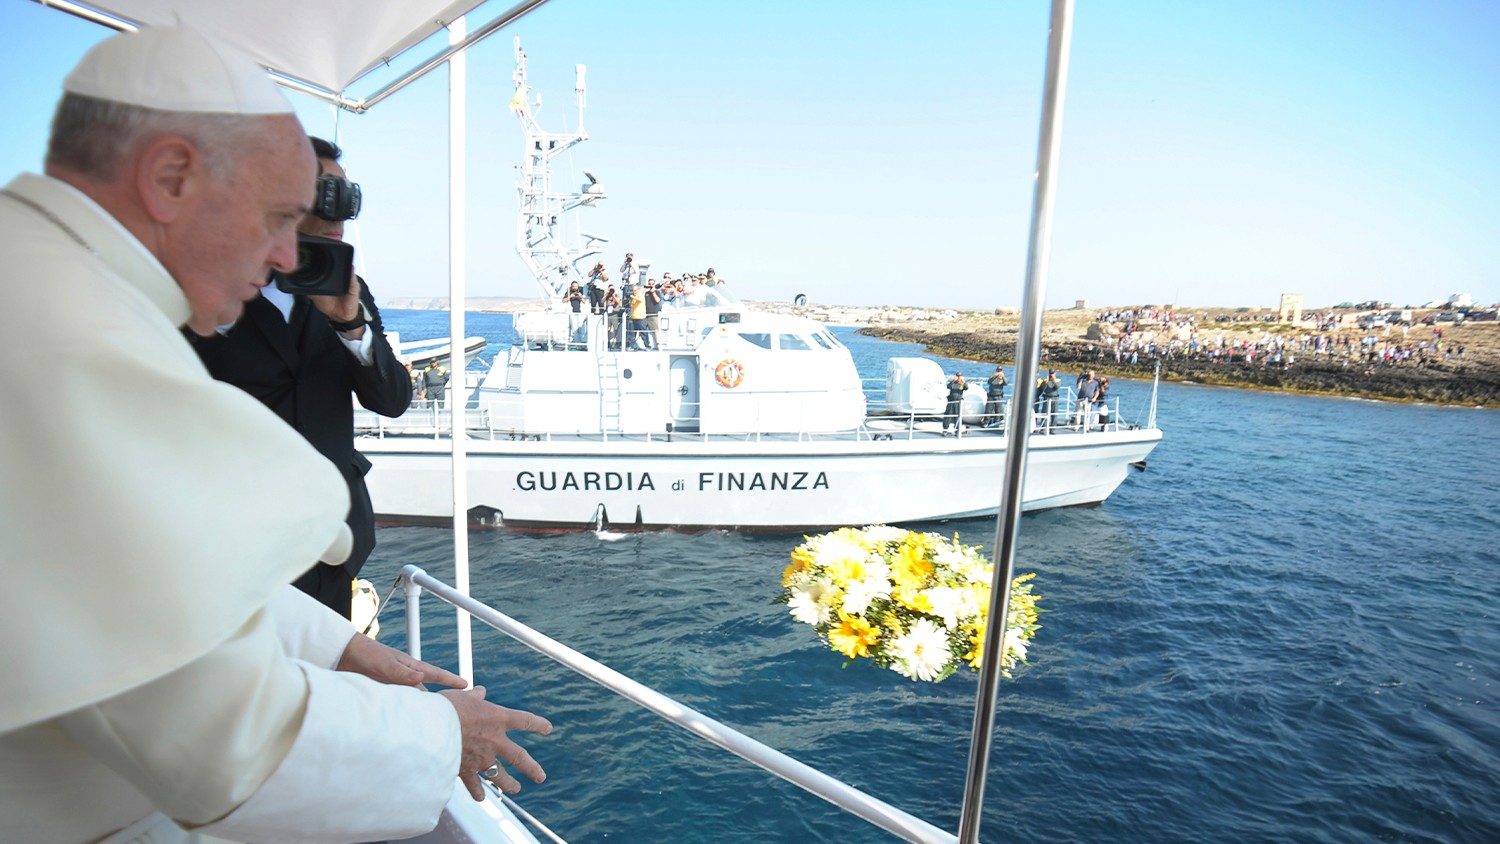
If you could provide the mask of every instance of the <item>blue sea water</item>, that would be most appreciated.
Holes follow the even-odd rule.
[[[1500,414],[1488,411],[1262,393],[1190,385],[1162,385],[1159,416],[1166,440],[1103,506],[1030,514],[1022,520],[1018,572],[1035,571],[1045,613],[1028,664],[1002,683],[982,829],[985,841],[1500,841],[1500,461]],[[502,611],[672,697],[943,828],[956,829],[975,694],[972,674],[924,685],[859,663],[847,668],[772,600],[796,536],[646,533],[605,542],[591,533],[524,534],[495,530],[470,533],[474,594]],[[549,771],[546,784],[527,786],[520,803],[572,842],[885,841],[890,836],[718,750],[482,627],[476,630],[476,672],[493,700],[545,714],[557,727],[551,736],[520,738]],[[365,572],[383,590],[401,564],[417,563],[444,580],[452,577],[452,537],[445,529],[388,526]],[[423,603],[427,657],[454,665],[452,616],[431,598]],[[886,357],[920,350],[837,330],[869,377],[880,377]],[[386,322],[410,339],[446,333],[446,314],[391,311]],[[990,547],[993,519],[920,525]],[[509,317],[470,313],[468,331],[508,344]],[[1150,384],[1118,382],[1127,419],[1143,418]],[[382,618],[388,642],[404,640],[399,606]],[[988,374],[983,363],[944,362],[973,376]]]

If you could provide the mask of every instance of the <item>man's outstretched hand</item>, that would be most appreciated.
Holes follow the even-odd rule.
[[[347,646],[335,670],[357,673],[385,684],[421,687],[427,683],[459,689],[465,688],[468,684],[463,678],[436,666],[416,659],[398,650],[382,644],[364,635],[356,634]]]
[[[455,708],[461,725],[462,749],[458,774],[476,802],[485,800],[480,775],[499,761],[511,766],[537,784],[545,781],[545,772],[527,751],[507,736],[509,730],[523,730],[544,735],[551,733],[552,726],[548,720],[529,712],[505,708],[486,701],[484,686],[465,690],[444,690],[440,692]],[[521,790],[520,782],[500,765],[497,772],[489,780],[506,793],[514,794]]]

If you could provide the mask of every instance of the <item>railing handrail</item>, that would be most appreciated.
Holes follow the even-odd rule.
[[[414,401],[407,412],[398,417],[390,418],[361,407],[354,408],[354,431],[382,437],[401,434],[440,437],[451,429],[454,406],[458,398],[439,402],[432,399]],[[866,414],[858,427],[844,429],[813,428],[805,424],[796,430],[777,430],[774,434],[797,435],[800,439],[847,438],[863,439],[872,422],[907,421],[907,433],[915,433],[917,420],[939,420],[943,415],[942,410],[921,413],[872,410],[867,391]],[[498,416],[491,407],[463,407],[467,431],[481,435],[523,434],[549,440],[556,436],[599,435],[601,431],[526,431],[518,423],[524,423],[526,415]],[[1078,430],[1083,403],[1071,397],[1060,396],[1055,399],[1035,398],[1038,415],[1033,421],[1033,430],[1045,429],[1052,431]],[[692,431],[674,431],[672,436],[684,440],[705,440],[713,436],[738,436],[759,437],[770,434],[760,423],[760,408],[756,408],[755,423],[735,431],[724,430],[713,435]],[[1104,406],[1110,410],[1109,422],[1100,427],[1107,432],[1132,427],[1124,424],[1122,396],[1108,396]],[[1072,425],[1054,421],[1052,415],[1066,411]],[[1003,433],[1007,424],[1002,412],[1000,427],[986,429],[995,433]],[[661,438],[659,433],[639,432],[649,440]],[[1149,429],[1155,427],[1153,412],[1143,427]],[[685,407],[702,406],[700,402],[683,402]],[[610,430],[609,435],[619,436],[621,432]],[[1154,388],[1151,405],[1154,412],[1155,394]],[[780,395],[791,396],[795,391],[786,391]]]
[[[568,647],[436,579],[417,566],[409,564],[401,569],[400,582],[405,585],[408,650],[414,657],[421,658],[420,613],[415,609],[422,589],[524,645],[705,740],[720,747],[866,821],[910,842],[957,842],[956,836],[759,742]]]

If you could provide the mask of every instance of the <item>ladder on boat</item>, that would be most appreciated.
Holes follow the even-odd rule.
[[[601,433],[620,433],[622,429],[620,421],[621,409],[621,380],[619,376],[619,368],[618,355],[608,351],[600,351],[597,356],[599,404],[599,420]]]

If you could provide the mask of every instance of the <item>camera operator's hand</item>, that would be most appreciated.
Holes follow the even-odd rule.
[[[347,323],[356,321],[361,316],[360,299],[360,285],[351,268],[348,291],[342,296],[331,296],[313,295],[308,297],[314,306],[333,323]],[[340,333],[351,340],[358,340],[363,334],[366,328],[362,325],[354,329]]]

